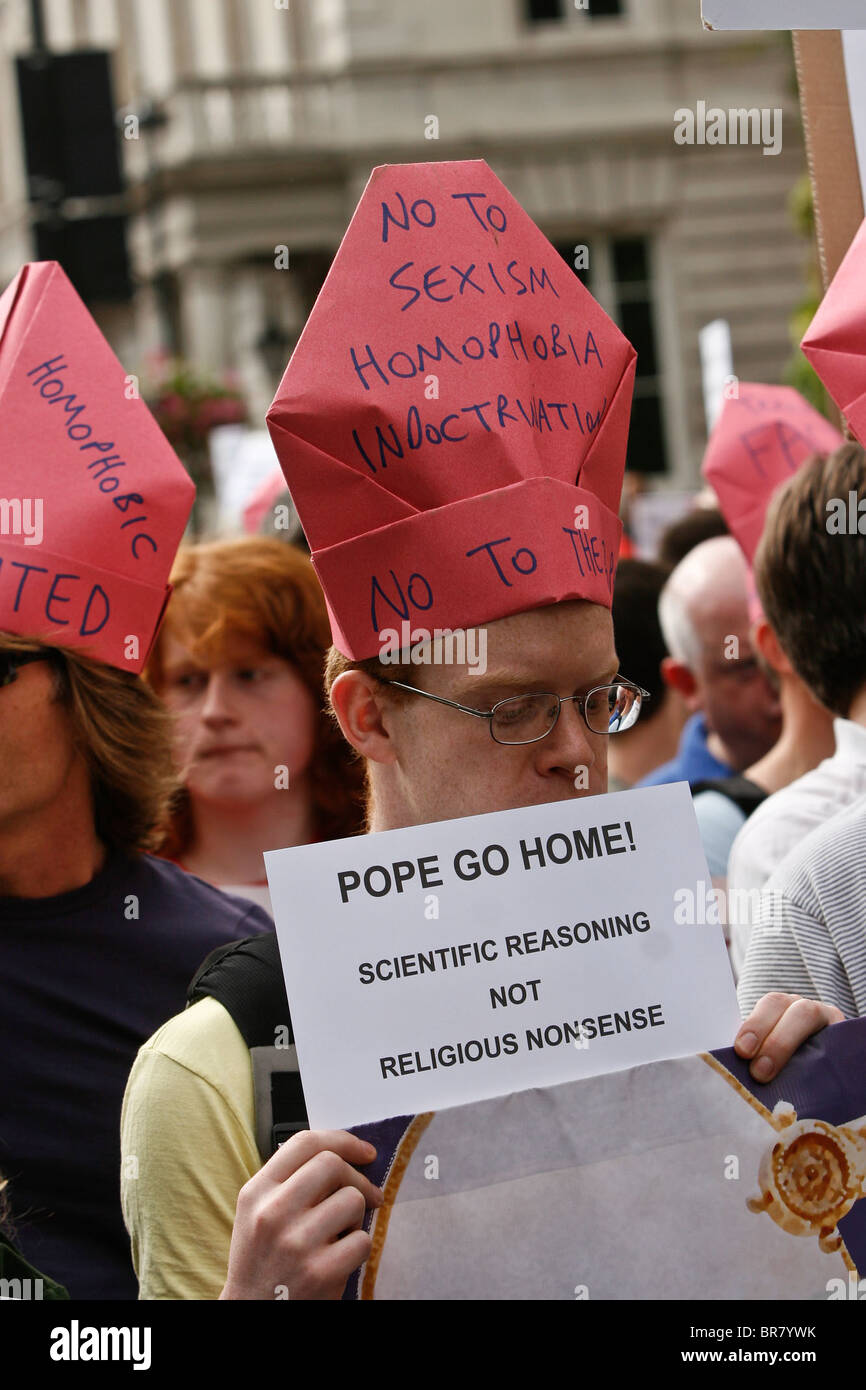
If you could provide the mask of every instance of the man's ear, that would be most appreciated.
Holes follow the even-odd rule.
[[[766,618],[761,618],[753,627],[751,637],[757,652],[764,662],[778,675],[791,675],[795,674],[791,664],[778,641],[778,637]]]
[[[680,694],[689,710],[693,712],[700,707],[700,700],[697,680],[690,667],[667,655],[660,664],[660,672],[666,685]]]
[[[330,700],[344,737],[360,755],[377,762],[388,763],[396,761],[396,754],[389,730],[391,706],[379,682],[361,670],[351,669],[340,674],[331,687]]]

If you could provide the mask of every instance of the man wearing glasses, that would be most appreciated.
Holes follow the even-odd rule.
[[[331,703],[346,737],[367,760],[370,831],[606,792],[607,740],[636,721],[644,693],[617,676],[617,663],[609,611],[596,604],[569,601],[504,618],[487,626],[488,670],[481,678],[465,667],[411,666],[415,685],[380,675],[377,661],[349,663],[332,648],[328,675]],[[366,1208],[381,1205],[381,1193],[357,1170],[372,1158],[368,1144],[343,1132],[303,1132],[290,1139],[241,1190],[223,1299],[272,1299],[276,1287],[288,1287],[292,1298],[340,1298],[350,1273],[368,1257],[371,1239],[362,1228]],[[752,1061],[753,1074],[763,1082],[772,1079],[804,1039],[819,1028],[842,1017],[837,1010],[792,996],[770,995],[760,1001],[737,1035],[737,1051]],[[237,1128],[229,1126],[232,1142],[237,1146]],[[221,1034],[212,1026],[212,1042]]]
[[[645,691],[619,676],[609,612],[596,604],[568,602],[505,618],[487,626],[488,664],[483,676],[461,666],[411,668],[412,683],[379,674],[377,660],[350,665],[332,650],[328,676],[330,697],[345,736],[368,760],[368,829],[373,830],[546,802],[607,791],[607,737],[632,727],[638,719]],[[407,748],[398,774],[387,739],[393,733]],[[373,707],[384,711],[379,739]]]
[[[488,721],[491,735],[495,742],[505,745],[515,745],[535,742],[547,736],[554,728],[564,703],[569,700],[578,707],[591,733],[609,734],[627,730],[636,723],[644,698],[649,698],[649,693],[618,675],[612,683],[595,687],[584,695],[559,696],[551,692],[535,692],[509,696],[495,702],[489,710],[480,710],[433,694],[411,685],[391,679],[384,682],[394,687],[415,693]]]
[[[375,832],[606,792],[608,739],[633,725],[645,695],[620,673],[609,607],[621,528],[618,518],[635,352],[483,161],[383,167],[374,171],[268,415],[269,426],[327,597],[333,638],[324,684],[343,734],[366,765],[368,831]],[[169,1023],[142,1049],[131,1074],[124,1107],[123,1146],[140,1160],[138,1181],[124,1183],[124,1208],[144,1298],[275,1298],[337,1298],[370,1249],[364,1214],[383,1197],[359,1168],[372,1160],[371,1147],[345,1132],[299,1132],[272,1153],[257,1142],[251,1052],[207,974],[197,982],[193,1006]],[[761,1003],[740,1032],[740,1049],[768,1080],[808,1034],[837,1017],[819,1006],[771,999]],[[425,622],[424,634],[483,629],[487,656],[483,672],[463,659],[442,665],[431,651],[403,650],[398,665],[382,639],[395,618]],[[233,983],[263,1013],[279,967]],[[334,1067],[348,1041],[335,1028]]]

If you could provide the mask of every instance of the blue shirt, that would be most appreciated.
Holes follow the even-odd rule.
[[[703,715],[699,712],[689,718],[684,726],[675,758],[657,768],[635,785],[640,787],[686,781],[691,785],[707,779],[726,778],[734,774],[734,769],[717,759],[707,748],[707,727]]]
[[[16,1242],[22,1255],[46,1275],[65,1284],[72,1299],[136,1299],[138,1290],[120,1205],[120,1115],[126,1081],[139,1047],[169,1018],[184,1009],[188,984],[204,958],[216,947],[274,927],[262,909],[225,894],[170,863],[143,854],[132,858],[115,857],[85,886],[54,898],[0,898],[0,1171],[8,1180]]]

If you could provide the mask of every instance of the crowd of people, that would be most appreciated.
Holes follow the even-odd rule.
[[[772,498],[753,565],[759,604],[750,606],[747,564],[732,537],[701,542],[670,572],[624,560],[617,583],[643,596],[644,624],[618,629],[618,649],[643,683],[661,673],[663,701],[648,705],[638,727],[617,743],[613,766],[645,767],[639,740],[663,753],[671,742],[666,712],[675,694],[686,717],[674,756],[625,786],[685,780],[690,784],[710,874],[721,893],[732,964],[744,1013],[769,990],[796,993],[832,1004],[850,1018],[862,1013],[864,971],[860,844],[866,788],[866,635],[859,596],[860,568],[866,563],[866,535],[828,533],[827,520],[838,497],[866,498],[866,456],[858,444],[845,444],[828,456],[810,458]],[[649,742],[657,719],[661,725],[658,744]],[[614,619],[624,596],[615,592]],[[660,593],[653,613],[653,583]]]
[[[339,1298],[370,1249],[369,1219],[384,1197],[369,1175],[376,1152],[353,1134],[308,1129],[262,856],[268,850],[665,782],[689,782],[712,878],[729,896],[741,889],[758,910],[724,921],[743,1017],[734,1045],[758,1082],[771,1081],[812,1033],[866,1012],[866,625],[860,584],[866,569],[866,534],[831,534],[825,521],[835,498],[866,500],[866,453],[847,442],[826,455],[809,450],[764,492],[760,542],[750,555],[725,509],[694,515],[663,538],[657,560],[622,560],[608,607],[594,576],[582,586],[569,577],[548,601],[525,604],[513,591],[492,620],[467,606],[465,624],[485,623],[486,669],[389,659],[356,636],[361,619],[322,587],[304,548],[262,536],[182,546],[170,575],[171,595],[140,674],[57,634],[23,630],[12,598],[0,612],[0,1166],[5,1181],[0,1276],[44,1274],[49,1296],[106,1299],[208,1299]],[[609,535],[625,454],[622,436],[617,487],[595,478],[572,490]],[[308,536],[326,526],[305,497],[295,497]],[[483,609],[500,582],[493,572],[470,601]],[[625,340],[604,323],[608,361]],[[606,478],[617,472],[609,436]]]

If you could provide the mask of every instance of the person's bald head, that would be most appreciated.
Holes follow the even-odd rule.
[[[713,537],[693,548],[673,570],[662,591],[659,602],[659,617],[668,650],[672,657],[690,667],[699,660],[703,634],[718,626],[718,617],[732,619],[736,625],[743,616],[748,623],[747,566],[740,547],[731,536]],[[734,634],[739,628],[728,625],[727,631]]]
[[[691,711],[703,710],[709,730],[720,738],[728,760],[737,771],[743,770],[764,755],[778,738],[782,726],[777,698],[757,664],[750,639],[748,607],[748,567],[737,542],[730,535],[708,539],[689,552],[669,576],[659,600],[659,618],[670,655],[662,665],[663,678],[681,693]]]

